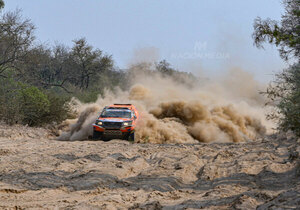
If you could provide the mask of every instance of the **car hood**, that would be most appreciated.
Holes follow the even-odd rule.
[[[118,122],[131,121],[131,119],[125,118],[99,118],[97,119],[103,122]]]

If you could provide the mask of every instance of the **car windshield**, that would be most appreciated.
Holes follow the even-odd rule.
[[[130,111],[118,110],[105,110],[101,113],[100,117],[105,118],[131,118],[131,113]]]

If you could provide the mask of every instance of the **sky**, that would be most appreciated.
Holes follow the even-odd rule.
[[[122,69],[128,68],[129,63],[143,61],[157,61],[165,59],[176,69],[193,73],[197,75],[217,75],[231,68],[240,68],[252,73],[259,80],[265,82],[271,80],[275,73],[283,69],[286,65],[279,56],[276,47],[266,44],[264,50],[254,47],[252,38],[254,18],[258,17],[279,20],[284,11],[281,0],[134,0],[57,0],[4,0],[5,4],[4,12],[14,10],[18,8],[22,10],[23,16],[32,20],[36,27],[36,36],[39,41],[50,46],[56,43],[61,43],[72,47],[72,40],[85,37],[89,44],[112,56],[117,66]]]

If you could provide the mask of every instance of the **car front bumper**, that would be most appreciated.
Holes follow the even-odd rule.
[[[108,129],[101,126],[94,124],[93,127],[95,132],[99,133],[102,137],[109,138],[127,138],[134,129],[133,127],[123,127],[119,129]]]

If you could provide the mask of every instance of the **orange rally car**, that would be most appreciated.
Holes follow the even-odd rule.
[[[93,139],[98,139],[107,140],[115,138],[120,138],[122,139],[134,141],[134,131],[139,115],[134,105],[130,104],[112,104],[114,105],[107,106],[103,109],[100,115],[96,121],[93,125]]]

